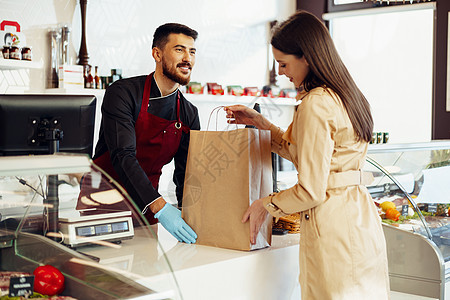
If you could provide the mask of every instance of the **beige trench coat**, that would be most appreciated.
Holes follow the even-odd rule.
[[[298,172],[298,182],[294,187],[262,199],[266,208],[275,218],[301,211],[300,238],[300,281],[302,300],[352,299],[373,299],[380,300],[389,298],[389,282],[387,262],[386,245],[380,219],[372,199],[365,186],[364,178],[360,176],[367,152],[368,143],[357,142],[351,122],[338,96],[331,89],[316,88],[301,97],[302,101],[295,112],[293,122],[285,132],[274,126],[270,128],[272,135],[272,151],[293,162]]]

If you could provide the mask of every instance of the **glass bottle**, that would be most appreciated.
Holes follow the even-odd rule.
[[[84,84],[84,88],[87,88],[87,65],[83,65],[83,74]]]
[[[91,65],[87,65],[86,67],[87,71],[86,82],[85,88],[90,88],[90,89],[94,88],[94,79],[92,75],[91,70],[92,69]]]
[[[95,70],[94,83],[95,86],[93,87],[96,89],[101,89],[101,83],[100,79],[98,75],[98,66],[95,66]]]

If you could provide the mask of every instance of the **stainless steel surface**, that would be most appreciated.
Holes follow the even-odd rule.
[[[60,61],[60,65],[69,64],[70,64],[70,52],[69,54],[70,48],[70,28],[67,24],[61,28],[61,46]]]
[[[390,225],[382,224],[387,242],[389,271],[391,286],[391,290],[435,298],[444,299],[445,281],[445,267],[443,258],[439,250],[433,242],[422,235],[396,228]]]
[[[58,88],[59,84],[59,78],[58,74],[59,68],[59,60],[61,49],[61,34],[59,29],[55,28],[49,31],[50,47],[50,68],[48,74],[48,81],[47,88]]]

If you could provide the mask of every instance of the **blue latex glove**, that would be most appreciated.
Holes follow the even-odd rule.
[[[196,242],[197,234],[193,231],[191,227],[185,223],[185,222],[181,217],[181,211],[170,204],[166,203],[162,209],[155,214],[155,216],[167,231],[173,235],[178,241],[188,243],[188,244]]]

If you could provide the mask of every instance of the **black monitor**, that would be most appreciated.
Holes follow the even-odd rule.
[[[0,95],[0,156],[21,155],[32,155],[47,154],[57,152],[84,153],[92,156],[96,103],[96,97],[92,95],[63,95],[41,94],[22,94],[18,95]]]

